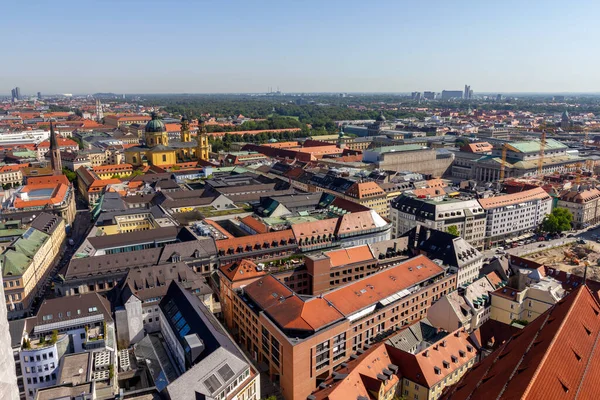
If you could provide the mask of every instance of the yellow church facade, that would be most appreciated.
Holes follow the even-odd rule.
[[[125,156],[126,162],[136,167],[147,165],[162,166],[170,166],[179,163],[204,160],[208,162],[211,149],[202,120],[197,141],[192,141],[190,132],[188,119],[184,116],[181,121],[181,141],[169,142],[167,131],[163,122],[153,112],[151,121],[146,124],[144,138],[146,144],[130,148],[125,151]]]

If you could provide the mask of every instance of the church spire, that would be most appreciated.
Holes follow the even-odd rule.
[[[50,155],[51,167],[53,171],[54,175],[62,174],[62,162],[60,152],[60,148],[56,134],[54,128],[53,122],[50,120]]]

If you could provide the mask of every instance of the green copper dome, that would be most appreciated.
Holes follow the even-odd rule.
[[[145,128],[145,132],[150,133],[158,133],[165,132],[166,128],[164,124],[158,117],[156,113],[152,113],[152,120],[147,123]]]

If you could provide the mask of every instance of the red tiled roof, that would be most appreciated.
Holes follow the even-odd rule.
[[[353,247],[330,251],[325,254],[330,260],[330,267],[333,268],[345,265],[372,260],[375,261],[375,260],[368,245],[360,245]]]
[[[600,338],[600,305],[586,286],[580,286],[577,290],[567,296],[512,337],[509,341],[478,364],[455,385],[447,389],[441,398],[445,400],[480,399],[498,399],[502,400],[517,399],[529,400],[548,399],[598,399],[598,382],[600,378],[600,349],[598,345]]]
[[[461,368],[477,356],[477,352],[472,341],[469,337],[469,333],[464,330],[464,328],[460,328],[436,342],[426,349],[414,354],[402,351],[398,349],[393,349],[392,351],[402,372],[402,377],[426,387],[431,388],[439,382]],[[439,368],[439,374],[437,373],[435,368]]]
[[[0,173],[12,172],[16,172],[20,170],[23,166],[24,165],[18,164],[14,165],[5,165],[0,167]]]
[[[53,192],[50,198],[46,199],[32,200],[25,201],[20,198],[15,198],[14,203],[14,207],[18,209],[32,207],[37,207],[41,206],[52,205],[62,202],[64,199],[68,189],[68,185],[62,184],[29,184],[24,186],[22,190],[24,192],[29,192],[33,190],[44,189],[53,189]]]
[[[251,215],[249,215],[239,220],[250,228],[258,233],[267,233],[268,229],[266,225],[262,222],[258,220]]]
[[[382,373],[383,369],[388,369],[390,364],[395,364],[389,352],[390,347],[384,343],[380,343],[373,346],[355,360],[350,360],[346,362],[346,366],[336,371],[338,374],[348,374],[343,380],[336,380],[329,378],[326,382],[326,388],[319,390],[313,394],[317,400],[344,400],[362,398],[369,399],[373,398],[372,393],[379,393],[382,385],[384,386],[383,392],[387,392],[394,387],[399,384],[399,377],[394,373],[385,383],[376,376]]]
[[[78,143],[70,139],[62,138],[57,136],[57,139],[59,147],[77,147],[78,149]],[[48,148],[49,150],[50,144],[48,140],[41,142],[37,145],[37,149],[44,148]]]
[[[242,261],[224,265],[220,267],[220,271],[228,278],[233,282],[255,278],[266,275],[268,273],[263,270],[259,270],[256,264],[250,260],[242,260]]]
[[[35,185],[40,184],[60,184],[69,185],[70,183],[65,175],[50,175],[52,176],[30,177],[27,180],[27,185],[31,184]]]
[[[335,307],[330,306],[323,298],[316,297],[306,300],[299,297],[282,283],[272,276],[269,275],[245,287],[245,294],[258,304],[265,313],[283,329],[287,329],[309,331],[314,331],[343,318],[343,315],[337,311]]]
[[[418,283],[432,278],[444,272],[443,268],[422,255],[413,258],[374,274],[326,293],[323,297],[333,304],[337,309],[345,315],[349,315],[362,309],[378,302],[404,289],[409,288]]]
[[[327,238],[331,235],[335,235],[338,218],[331,218],[327,219],[300,223],[290,226],[297,241],[320,237],[322,239]]]
[[[133,170],[133,166],[130,164],[115,164],[113,165],[106,165],[96,166],[92,168],[93,171],[98,174],[115,172],[129,172]]]
[[[266,242],[270,247],[273,242],[278,242],[284,240],[288,243],[294,240],[292,230],[288,229],[286,230],[279,231],[240,237],[230,238],[223,240],[217,240],[216,243],[218,249],[227,252],[231,249],[233,249],[233,254],[237,254],[247,252],[246,248],[249,246],[254,248],[258,245],[262,247]],[[272,247],[276,249],[278,247]]]
[[[359,199],[385,195],[385,191],[375,182],[372,181],[368,182],[357,182],[352,185],[346,192],[346,194],[352,197]]]
[[[478,200],[483,209],[488,209],[516,204],[533,200],[540,199],[550,199],[550,196],[542,188],[538,187],[536,188],[516,193],[492,197]]]

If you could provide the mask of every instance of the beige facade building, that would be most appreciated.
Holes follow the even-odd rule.
[[[521,291],[514,290],[508,287],[501,288],[491,293],[491,311],[490,318],[504,323],[509,324],[516,320],[530,322],[546,311],[561,300],[567,293],[563,288],[562,283],[550,278],[546,277],[539,282]]]
[[[23,166],[17,165],[7,165],[0,167],[0,185],[5,186],[9,185],[13,187],[20,186],[23,182],[23,174],[21,168]]]
[[[51,214],[43,213],[38,216],[29,229],[0,255],[0,261],[3,275],[5,296],[9,318],[16,318],[24,316],[30,309],[32,302],[44,285],[56,258],[60,253],[65,240],[65,223],[63,219]]]
[[[595,188],[579,191],[575,190],[562,192],[556,206],[568,209],[573,214],[573,224],[576,229],[581,229],[588,226],[596,224],[600,221],[600,190]]]

